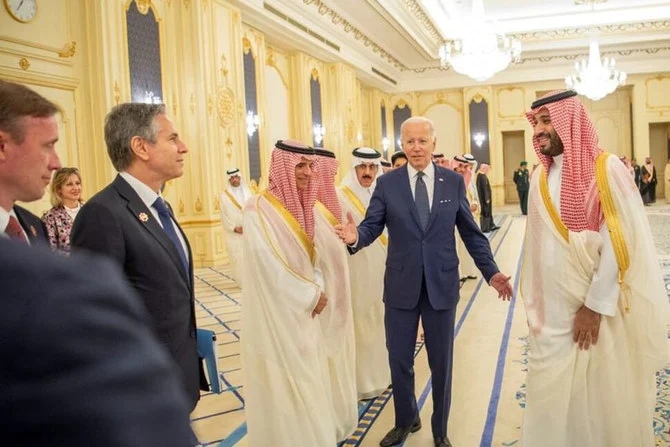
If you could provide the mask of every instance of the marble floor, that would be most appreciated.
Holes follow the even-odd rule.
[[[480,280],[466,282],[461,289],[461,298],[457,312],[452,408],[449,423],[449,436],[454,445],[465,447],[513,446],[517,444],[525,397],[525,359],[527,351],[525,317],[522,303],[516,298],[509,303],[499,301],[494,290]],[[200,269],[196,272],[197,282],[196,295],[199,326],[216,331],[219,365],[225,392],[204,395],[192,415],[194,427],[203,445],[225,447],[247,447],[243,386],[239,352],[240,307],[243,303],[242,293],[228,275],[229,267],[225,266]],[[513,277],[515,292],[518,287],[518,277],[525,222],[515,205],[494,210],[501,229],[490,235],[491,245],[500,269]],[[381,397],[359,405],[360,423],[356,433],[343,445],[365,447],[378,445],[379,441],[393,425],[392,393],[388,390]],[[647,209],[654,234],[660,262],[663,267],[668,293],[670,297],[670,205],[660,203]],[[658,376],[659,389],[656,421],[657,446],[670,446],[670,366]],[[430,379],[425,349],[418,338],[416,356],[416,391],[422,419],[427,423],[431,414]],[[424,424],[424,429],[410,436],[405,443],[406,447],[433,446],[429,424]]]

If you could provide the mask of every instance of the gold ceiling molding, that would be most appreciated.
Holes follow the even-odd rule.
[[[549,56],[525,57],[518,62],[510,65],[511,68],[515,65],[522,65],[528,62],[533,62],[546,63],[555,60],[573,61],[579,58],[588,57],[588,53],[579,53],[581,54],[576,54]],[[648,54],[646,55],[656,54],[662,52],[670,51],[670,46],[664,47],[637,49],[621,50],[605,52],[601,51],[601,56],[629,56],[633,54]],[[412,71],[418,74],[430,71],[450,71],[450,66],[443,67],[440,65],[433,65],[431,66],[413,68]]]
[[[660,52],[670,51],[670,46],[664,47],[620,50],[605,52],[601,51],[601,57],[610,56],[629,56],[633,54],[648,54],[646,55],[656,54]],[[553,60],[561,59],[569,61],[573,61],[578,58],[583,57],[588,57],[588,53],[580,53],[582,54],[577,54],[554,56],[542,56],[523,58],[515,65],[520,65],[532,61],[543,63],[549,62]]]
[[[434,24],[434,23],[430,17],[425,11],[422,6],[418,1],[414,0],[404,0],[403,4],[408,11],[415,16],[415,17],[419,22],[437,42],[442,43],[444,39]]]
[[[653,21],[606,25],[568,28],[549,30],[541,30],[530,32],[509,34],[509,37],[518,39],[524,42],[546,40],[560,38],[570,38],[588,35],[593,33],[604,34],[615,34],[629,32],[654,31],[670,30],[670,20],[663,21]]]
[[[328,6],[321,0],[303,0],[303,4],[316,6],[319,15],[330,17],[332,23],[337,26],[341,26],[346,34],[352,34],[355,40],[362,41],[365,46],[371,48],[373,52],[378,54],[384,59],[402,71],[408,70],[408,67],[403,64],[386,50],[380,46],[356,27],[335,11]]]

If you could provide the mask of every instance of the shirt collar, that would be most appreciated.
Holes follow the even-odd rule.
[[[426,167],[423,171],[425,177],[429,179],[433,179],[435,170],[433,162],[431,161]],[[414,179],[417,174],[419,172],[408,163],[407,164],[408,171],[409,177],[410,179]]]
[[[11,215],[12,216],[18,219],[15,212],[13,207],[8,211],[1,207],[0,208],[0,235],[5,235],[5,231],[9,223],[9,219]]]
[[[162,196],[154,191],[148,186],[130,174],[126,172],[118,173],[123,179],[127,181],[132,188],[138,195],[142,201],[148,208],[152,207],[156,199]]]

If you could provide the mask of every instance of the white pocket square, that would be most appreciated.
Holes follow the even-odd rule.
[[[439,178],[437,179],[441,182],[443,182],[443,178]]]

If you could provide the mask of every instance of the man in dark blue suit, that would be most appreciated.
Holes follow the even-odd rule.
[[[486,280],[498,291],[500,297],[507,300],[513,295],[509,277],[499,271],[492,254],[489,243],[473,219],[465,192],[465,185],[461,176],[431,162],[431,155],[435,148],[436,138],[432,121],[422,117],[412,117],[401,125],[402,150],[408,155],[408,164],[379,178],[364,220],[357,229],[351,217],[347,215],[347,223],[336,228],[343,241],[349,245],[352,253],[362,249],[374,241],[387,226],[389,237],[384,293],[386,334],[394,397],[395,426],[379,444],[384,447],[401,444],[409,434],[421,428],[414,387],[413,357],[419,318],[422,322],[433,387],[433,412],[431,424],[436,447],[451,447],[447,434],[447,423],[451,399],[453,344],[456,308],[459,298],[459,276],[454,231],[456,226],[469,252]]]
[[[32,247],[0,238],[0,381],[0,437],[5,445],[65,447],[91,445],[106,447],[172,446],[177,447],[192,446],[194,437],[189,424],[189,407],[175,367],[168,355],[151,333],[148,314],[113,262],[99,257],[74,254],[69,258],[50,253],[47,248]]]
[[[126,278],[146,307],[151,318],[151,326],[155,334],[167,349],[178,368],[192,411],[199,399],[199,390],[208,388],[196,349],[196,322],[194,300],[193,257],[188,239],[176,221],[171,209],[162,197],[161,188],[166,181],[182,176],[188,147],[180,138],[175,125],[166,114],[165,105],[159,104],[125,103],[114,107],[105,118],[105,138],[110,159],[119,173],[112,183],[93,196],[80,210],[72,228],[71,241],[73,252],[83,249],[108,256],[122,268]]]
[[[0,80],[0,236],[5,236],[29,244],[48,244],[45,227],[40,219],[29,211],[15,204],[17,201],[30,202],[41,199],[53,173],[62,166],[55,147],[58,137],[57,106],[50,101],[24,85]]]

